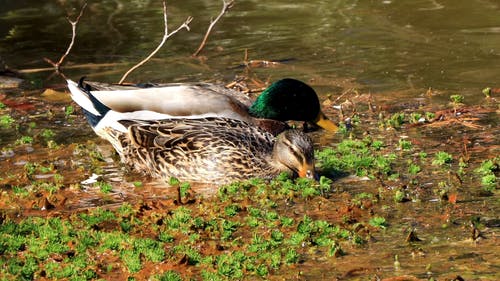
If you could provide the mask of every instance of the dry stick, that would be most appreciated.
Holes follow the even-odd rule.
[[[173,35],[179,31],[183,28],[186,28],[189,32],[189,24],[192,20],[193,19],[190,15],[184,23],[171,33],[169,35],[168,31],[167,10],[166,3],[164,0],[163,5],[164,23],[164,27],[165,26],[163,39],[156,49],[147,57],[137,64],[131,68],[126,72],[118,83],[118,84],[122,84],[125,79],[131,72],[139,67],[145,63],[158,52],[163,45],[169,37]]]
[[[92,69],[105,67],[116,66],[125,65],[125,63],[86,63],[82,64],[74,64],[67,66],[65,66],[65,69],[75,69],[88,68]],[[49,67],[45,68],[36,68],[26,69],[16,70],[20,73],[31,73],[44,72],[53,70],[53,68]]]
[[[334,104],[337,102],[343,97],[348,94],[352,92],[356,92],[354,88],[351,88],[345,91],[331,103]]]
[[[233,6],[234,2],[234,0],[229,1],[231,2],[225,2],[227,1],[223,0],[223,7],[220,13],[216,18],[215,20],[212,19],[210,24],[204,37],[199,47],[192,55],[194,57],[198,56],[201,51],[204,47],[207,41],[209,35],[211,31],[214,26],[227,11]]]
[[[76,36],[76,26],[82,16],[85,9],[87,5],[87,2],[85,2],[80,11],[80,12],[75,21],[71,21],[68,16],[67,19],[70,24],[71,24],[72,28],[72,38],[70,43],[66,51],[61,57],[57,63],[56,63],[51,60],[47,58],[44,58],[44,60],[53,66],[56,70],[56,72],[60,72],[60,66],[63,62],[65,58],[70,52],[74,44]]]

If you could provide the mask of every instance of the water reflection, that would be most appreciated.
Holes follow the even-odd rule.
[[[197,47],[211,18],[219,12],[222,3],[218,1],[168,1],[170,31],[174,29],[188,16],[194,17],[190,32],[183,32],[171,38],[162,51],[147,65],[129,78],[134,81],[231,80],[236,73],[232,67],[242,61],[244,49],[249,49],[252,58],[269,60],[295,58],[283,68],[258,70],[262,77],[272,76],[273,80],[287,75],[303,79],[318,78],[355,77],[358,83],[374,92],[414,88],[420,90],[430,87],[457,92],[473,97],[483,87],[494,84],[500,73],[499,65],[500,27],[498,23],[500,10],[498,1],[479,0],[471,1],[434,0],[406,1],[335,1],[317,0],[297,4],[280,0],[276,1],[238,1],[235,6],[216,27],[203,54],[207,60],[191,59],[190,55]],[[67,71],[68,76],[92,75],[100,80],[117,81],[129,66],[146,56],[161,40],[163,29],[161,3],[154,1],[116,1],[90,3],[78,29],[77,42],[67,64],[102,63],[117,63],[105,68],[85,67]],[[65,18],[67,14],[75,15],[80,7],[81,1],[50,2],[30,1],[6,1],[0,9],[0,55],[10,66],[21,69],[47,67],[41,57],[58,58],[69,41],[70,27]]]

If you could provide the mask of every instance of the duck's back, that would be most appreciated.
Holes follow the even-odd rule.
[[[119,121],[130,129],[128,133],[118,136],[124,150],[121,154],[123,162],[133,165],[138,171],[145,171],[155,177],[165,178],[175,177],[180,180],[201,182],[224,183],[256,177],[268,177],[275,176],[277,172],[269,163],[274,143],[274,136],[242,121],[223,118],[205,118],[201,119],[174,119],[155,121]]]
[[[227,117],[249,122],[248,108],[252,102],[249,98],[242,94],[219,85],[207,83],[183,83],[153,84],[133,85],[129,86],[123,85],[112,85],[95,82],[85,82],[90,88],[91,93],[101,102],[113,110],[120,112],[130,112],[142,110],[148,110],[162,113],[170,115],[174,117],[199,117],[214,116]]]

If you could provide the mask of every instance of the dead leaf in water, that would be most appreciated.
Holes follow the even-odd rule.
[[[6,95],[2,94],[1,96],[0,94],[0,101],[8,107],[16,110],[25,111],[36,110],[35,105],[28,101],[24,98],[20,98],[19,101],[11,99],[5,99]]]
[[[448,202],[453,203],[451,204],[456,204],[458,195],[457,193],[452,193],[448,195]]]
[[[70,102],[71,100],[70,96],[65,92],[58,91],[51,89],[47,89],[40,95],[46,100],[56,102]]]

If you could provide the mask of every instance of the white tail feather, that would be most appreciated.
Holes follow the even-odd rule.
[[[101,116],[101,115],[97,110],[94,105],[85,92],[78,87],[78,84],[71,80],[67,80],[68,86],[69,89],[71,94],[71,98],[80,106],[88,112],[97,116]]]

